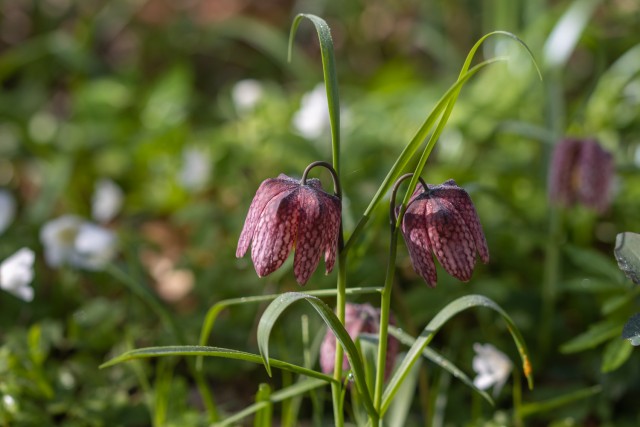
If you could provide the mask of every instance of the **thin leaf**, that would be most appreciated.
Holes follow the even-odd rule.
[[[207,312],[200,335],[199,346],[205,346],[212,331],[216,320],[221,311],[230,306],[247,304],[264,302],[273,300],[280,296],[280,294],[271,294],[268,295],[245,297],[223,300],[213,305]],[[350,288],[346,290],[347,295],[358,295],[376,293],[380,292],[382,288],[368,287],[362,287],[360,288]],[[327,290],[318,290],[309,292],[308,294],[320,297],[336,296],[337,292],[336,288]],[[202,370],[202,357],[198,357],[196,366],[198,370]]]
[[[429,343],[442,326],[450,319],[457,314],[469,308],[476,307],[487,307],[499,313],[507,325],[507,327],[513,338],[522,360],[524,374],[528,378],[528,383],[530,390],[533,386],[533,376],[526,345],[521,335],[514,322],[502,308],[489,298],[479,295],[469,295],[457,299],[450,303],[435,316],[424,329],[409,350],[405,358],[399,368],[394,374],[386,388],[383,397],[383,401],[381,411],[381,416],[386,411],[394,397],[399,387],[404,380],[413,365],[420,356],[423,350]]]
[[[245,408],[241,411],[213,425],[217,427],[223,427],[235,424],[235,423],[265,407],[269,404],[278,403],[290,398],[301,395],[309,391],[327,385],[325,381],[314,379],[308,379],[290,386],[273,393],[269,396],[269,400],[255,403]]]
[[[493,63],[507,60],[500,57],[487,60],[473,67],[452,85],[438,102],[416,134],[409,143],[403,150],[378,189],[370,203],[363,214],[345,245],[343,251],[348,251],[351,246],[362,230],[368,221],[373,211],[382,200],[393,184],[400,176],[429,133],[431,129],[451,98],[454,96],[455,91],[462,87],[470,78],[483,68]]]
[[[520,410],[520,413],[523,418],[537,413],[544,413],[557,408],[567,405],[576,401],[588,398],[601,392],[602,391],[602,387],[598,385],[568,393],[559,397],[539,402],[528,403],[523,405]]]
[[[289,306],[298,301],[303,300],[307,301],[318,313],[327,325],[331,329],[342,346],[347,356],[358,390],[362,397],[362,401],[370,415],[376,414],[366,382],[364,368],[357,349],[352,339],[331,308],[318,298],[310,295],[296,292],[289,292],[281,295],[267,307],[260,320],[257,331],[258,346],[263,359],[266,370],[271,375],[269,352],[269,339],[272,328],[280,316]]]
[[[619,267],[625,274],[636,285],[640,284],[640,234],[628,232],[620,233],[616,236],[616,245],[614,252]]]
[[[402,427],[406,425],[406,420],[414,397],[416,392],[416,387],[419,375],[419,370],[421,366],[421,362],[419,359],[412,368],[407,380],[402,383],[401,387],[396,396],[385,415],[385,425],[392,427]]]
[[[145,358],[173,356],[195,356],[216,357],[239,360],[259,364],[265,363],[264,358],[258,355],[246,352],[230,349],[217,347],[197,346],[166,346],[164,347],[153,347],[137,349],[126,352],[100,365],[100,369],[107,368],[126,361]],[[337,382],[331,377],[316,371],[275,359],[269,359],[268,363],[274,367],[310,377],[319,379],[329,383]]]
[[[553,29],[546,42],[544,48],[544,61],[547,66],[551,68],[560,68],[565,65],[575,48],[596,7],[600,2],[600,0],[575,0],[564,14]]]
[[[291,60],[291,54],[293,46],[293,42],[298,26],[303,18],[309,19],[314,25],[316,29],[320,46],[324,78],[327,97],[332,137],[333,166],[340,177],[340,163],[339,159],[340,145],[340,121],[339,98],[337,75],[336,70],[333,44],[330,29],[326,22],[321,18],[315,15],[309,14],[298,14],[293,21],[290,33],[288,58]]]
[[[623,328],[622,334],[622,338],[630,341],[633,346],[640,346],[640,313],[636,313],[626,322]]]
[[[434,363],[447,371],[464,383],[466,385],[479,394],[493,406],[495,403],[489,394],[482,390],[476,387],[472,380],[452,362],[447,359],[434,350],[428,347],[425,347],[422,352],[423,356]],[[389,328],[389,333],[400,341],[401,343],[410,347],[415,344],[416,339],[399,329],[391,326]]]
[[[582,270],[591,274],[610,279],[619,277],[620,275],[619,271],[612,259],[611,260],[610,255],[606,256],[599,252],[592,249],[587,249],[572,245],[566,245],[564,249],[571,261]]]
[[[615,337],[606,345],[603,354],[603,358],[601,366],[601,371],[604,373],[611,372],[617,369],[628,360],[633,350],[633,347],[630,342],[619,337]]]
[[[560,347],[560,351],[563,353],[573,353],[582,351],[596,346],[619,334],[622,326],[618,321],[608,320],[590,326],[587,331],[575,337]]]

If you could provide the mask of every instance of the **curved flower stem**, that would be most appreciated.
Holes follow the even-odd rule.
[[[331,173],[334,185],[334,192],[337,197],[341,199],[342,197],[342,193],[339,179],[336,170],[328,162],[322,161],[315,161],[308,165],[305,169],[302,176],[301,181],[300,180],[301,185],[306,185],[307,177],[309,173],[314,167],[321,166],[327,169]]]
[[[395,270],[395,266],[399,225],[402,219],[403,211],[397,217],[395,210],[396,193],[401,183],[414,176],[411,172],[400,177],[396,182],[393,187],[390,200],[390,245],[386,276],[384,286],[381,293],[381,308],[378,347],[374,394],[374,408],[380,413],[385,375],[389,316],[390,318],[390,307],[391,295]],[[420,178],[419,178],[425,190],[428,191],[426,183]]]

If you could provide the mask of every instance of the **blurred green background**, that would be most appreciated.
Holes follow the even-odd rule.
[[[47,221],[68,213],[90,219],[95,182],[107,178],[119,185],[124,195],[122,211],[105,225],[119,236],[115,266],[158,297],[175,319],[186,343],[196,344],[207,308],[222,299],[297,290],[290,264],[267,278],[257,279],[249,258],[235,259],[235,247],[249,203],[262,180],[283,173],[296,177],[313,160],[331,161],[330,135],[322,98],[320,53],[315,32],[309,22],[300,25],[291,63],[286,58],[289,27],[296,12],[314,13],[326,19],[333,33],[342,107],[342,185],[345,194],[344,229],[349,234],[394,161],[440,97],[455,80],[469,48],[484,34],[497,29],[513,32],[529,45],[542,70],[542,82],[522,48],[508,38],[493,38],[483,45],[481,56],[509,55],[510,60],[481,71],[463,90],[446,129],[426,167],[425,181],[438,184],[452,177],[470,192],[484,227],[492,262],[478,266],[470,283],[461,284],[439,268],[439,287],[430,290],[413,271],[403,242],[399,247],[397,285],[392,306],[406,331],[421,329],[449,300],[470,293],[482,293],[502,305],[520,327],[532,353],[536,388],[522,393],[524,403],[541,402],[592,386],[602,386],[600,393],[551,408],[537,408],[527,419],[527,425],[636,426],[639,419],[640,376],[638,352],[619,338],[623,322],[638,310],[637,292],[617,268],[613,254],[616,233],[640,230],[640,3],[634,0],[518,1],[423,1],[147,0],[1,0],[0,13],[0,185],[17,199],[17,216],[0,237],[0,261],[26,245],[36,252],[34,300],[27,304],[4,292],[0,296],[0,426],[84,426],[207,425],[207,416],[185,360],[155,360],[98,370],[100,363],[130,348],[178,344],[177,338],[113,270],[87,271],[67,266],[56,268],[46,265],[38,233]],[[547,169],[553,144],[566,135],[597,138],[615,157],[617,175],[612,207],[601,215],[579,206],[565,210],[552,209],[547,200]],[[516,361],[518,356],[504,325],[492,313],[478,310],[455,317],[432,343],[470,375],[473,342],[491,342]],[[445,394],[449,401],[442,413],[445,425],[499,425],[512,406],[508,385],[491,408],[460,382],[443,380],[441,371],[432,365],[426,370],[432,396]],[[251,403],[259,382],[270,381],[276,389],[283,380],[278,374],[270,380],[261,366],[208,358],[205,375],[221,412],[232,413]],[[350,259],[348,286],[382,286],[388,247],[387,207],[381,205]],[[255,329],[263,305],[245,305],[224,312],[216,324],[209,344],[256,352]],[[273,337],[272,356],[301,364],[300,307],[290,311]],[[335,273],[324,277],[321,265],[304,290],[334,287]],[[595,326],[603,332],[583,345],[562,346]],[[414,425],[424,425],[417,398],[410,417]],[[311,332],[323,334],[320,320],[311,315]],[[305,402],[300,419],[310,419],[311,408]],[[314,171],[329,189],[329,176]],[[377,301],[358,296],[354,302]]]

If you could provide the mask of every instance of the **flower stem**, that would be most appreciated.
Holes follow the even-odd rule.
[[[384,286],[381,295],[381,308],[379,334],[374,397],[374,407],[378,413],[380,412],[385,374],[388,333],[388,326],[390,315],[390,308],[391,294],[395,270],[395,265],[397,249],[398,230],[393,223],[391,229],[390,248],[389,253],[387,269]]]
[[[344,418],[342,408],[342,388],[341,384],[343,359],[344,355],[343,348],[336,340],[336,345],[334,371],[334,377],[337,381],[332,384],[332,391],[334,418],[336,427],[342,427],[344,424]],[[346,290],[346,254],[341,251],[338,257],[337,292],[337,300],[336,305],[337,317],[344,326],[345,320]]]

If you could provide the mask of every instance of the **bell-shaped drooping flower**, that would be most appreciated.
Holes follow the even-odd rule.
[[[16,202],[14,196],[8,191],[0,188],[0,235],[10,226],[13,221],[15,217],[16,209]]]
[[[0,288],[27,302],[33,301],[34,291],[30,284],[33,279],[34,274],[33,267],[35,256],[34,252],[30,249],[26,248],[22,248],[1,263],[0,264]]]
[[[369,304],[357,304],[347,303],[345,307],[345,328],[354,342],[360,334],[378,334],[380,325],[380,309],[375,308]],[[334,371],[336,346],[337,340],[332,330],[328,329],[320,348],[320,367],[324,373],[329,374]],[[388,336],[387,347],[385,370],[385,377],[388,377],[393,368],[395,359],[399,350],[399,341],[393,337]],[[350,368],[346,354],[343,360],[343,372],[345,372]],[[390,324],[395,324],[394,316],[390,316]]]
[[[100,270],[115,256],[117,240],[113,231],[85,220],[79,217],[71,215],[66,215],[47,222],[40,231],[40,239],[44,246],[45,260],[50,267],[57,267],[66,264],[76,267],[91,270]]]
[[[307,171],[316,164],[312,164],[306,170],[302,180],[297,180],[282,174],[275,178],[265,180],[258,189],[250,206],[238,244],[236,256],[242,258],[251,244],[251,257],[258,276],[263,277],[278,269],[285,261],[291,250],[295,246],[294,273],[298,283],[304,286],[318,265],[320,256],[324,253],[326,272],[332,271],[336,256],[341,218],[341,203],[339,197],[327,194],[323,189],[318,179],[306,179]]]
[[[489,260],[489,251],[478,215],[468,193],[457,185],[454,180],[449,180],[440,185],[427,185],[427,190],[422,185],[418,187],[409,202],[403,218],[401,228],[415,271],[422,276],[429,286],[435,287],[437,279],[435,264],[433,258],[433,254],[447,272],[461,281],[468,281],[471,277],[476,261],[476,252],[480,255],[481,260],[486,264]]]
[[[472,362],[473,370],[478,374],[474,380],[474,385],[481,390],[485,390],[493,386],[493,391],[494,397],[498,395],[506,382],[512,370],[512,363],[508,357],[491,344],[483,344],[475,343],[473,347],[476,353]]]
[[[604,212],[609,206],[611,202],[614,168],[613,157],[594,140],[583,140],[567,138],[555,145],[549,172],[549,198],[554,203],[567,207],[580,203],[598,212]]]
[[[124,194],[121,188],[116,183],[109,179],[101,179],[96,182],[91,204],[92,216],[96,221],[103,223],[107,223],[117,216],[123,206]]]

